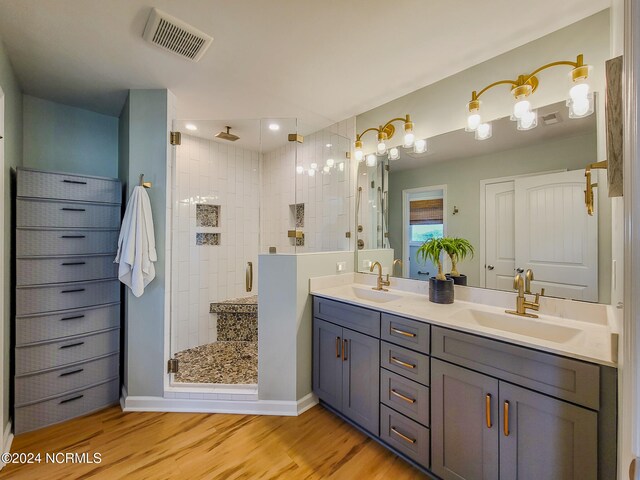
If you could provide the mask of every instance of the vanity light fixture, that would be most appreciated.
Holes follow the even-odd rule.
[[[587,80],[592,67],[584,64],[583,54],[579,54],[575,61],[559,61],[550,63],[535,69],[532,73],[518,76],[517,80],[502,80],[492,83],[479,91],[472,91],[471,100],[467,105],[468,114],[465,131],[475,132],[475,139],[484,140],[491,137],[491,124],[487,122],[483,123],[480,113],[480,96],[488,90],[496,86],[505,84],[511,86],[511,92],[515,100],[511,120],[516,121],[518,130],[529,130],[536,127],[538,122],[537,111],[533,110],[530,98],[537,88],[539,83],[537,75],[544,70],[557,66],[568,66],[572,67],[570,74],[572,85],[569,91],[569,98],[566,103],[569,110],[569,118],[581,118],[592,114],[594,110],[594,99]]]
[[[356,136],[355,147],[355,159],[359,162],[365,161],[362,138],[366,133],[372,131],[377,132],[377,136],[376,155],[388,155],[390,160],[398,159],[400,155],[396,147],[389,149],[387,143],[392,138],[396,131],[393,122],[403,122],[403,128],[404,134],[402,147],[408,149],[412,147],[415,153],[424,153],[426,150],[426,141],[422,140],[416,140],[414,130],[414,125],[408,113],[405,117],[401,117],[395,118],[378,127],[372,127],[365,130]],[[367,154],[366,161],[368,166],[375,166],[370,164],[373,162]]]

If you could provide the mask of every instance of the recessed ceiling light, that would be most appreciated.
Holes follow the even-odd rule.
[[[189,123],[185,125],[185,128],[189,130],[193,131],[197,130],[197,127],[193,124]]]
[[[279,125],[275,123],[271,123],[268,128],[273,131],[276,131],[280,129],[280,127]]]

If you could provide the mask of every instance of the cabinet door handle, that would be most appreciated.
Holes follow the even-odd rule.
[[[60,405],[63,404],[67,403],[83,398],[84,395],[81,394],[76,396],[59,402]]]
[[[246,279],[245,277],[246,285],[246,292],[250,292],[252,291],[253,279],[253,266],[252,262],[247,262],[246,273]]]
[[[81,292],[85,291],[85,288],[79,288],[81,289],[64,290],[60,292],[62,293],[74,293]]]
[[[86,236],[84,235],[63,235],[59,238],[68,239],[79,239],[86,238]]]
[[[66,349],[75,347],[83,345],[86,342],[77,342],[77,343],[60,346],[59,349]]]
[[[87,183],[88,182],[79,181],[69,180],[65,179],[64,181],[63,179],[63,183],[77,184],[82,185],[86,185]]]
[[[390,361],[399,365],[408,368],[413,369],[417,368],[415,364],[411,364],[400,360],[395,357],[392,356],[390,360]]]
[[[503,431],[505,436],[509,436],[509,405],[510,407],[509,401],[505,401],[504,404],[504,431]]]
[[[64,211],[82,212],[84,212],[87,210],[83,208],[72,208],[64,207],[60,209]]]
[[[408,337],[412,338],[416,337],[416,334],[408,332],[391,327],[391,331],[394,333],[395,333]]]
[[[340,358],[341,356],[341,339],[340,337],[336,337],[336,358]]]
[[[391,431],[405,441],[411,444],[415,444],[416,443],[416,439],[413,439],[399,432],[396,428],[396,427],[391,426]]]
[[[348,359],[347,354],[348,344],[348,340],[344,338],[343,342],[342,357],[343,361],[347,361]]]
[[[490,393],[486,394],[485,404],[486,410],[486,422],[487,428],[492,428],[491,411],[491,403],[492,397]]]
[[[394,389],[391,389],[390,392],[393,395],[403,400],[408,403],[413,404],[417,401],[416,400],[407,396],[404,395],[398,392]]]
[[[71,371],[59,374],[59,377],[63,377],[80,373],[85,370],[82,368]]]
[[[60,319],[60,321],[67,321],[71,320],[80,319],[85,317],[85,315],[76,315],[78,316],[65,317]]]
[[[84,265],[87,263],[85,262],[65,262],[60,265],[65,266],[69,266]]]

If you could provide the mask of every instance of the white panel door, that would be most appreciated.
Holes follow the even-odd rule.
[[[485,190],[486,227],[485,232],[485,286],[489,288],[509,291],[513,291],[513,282],[515,266],[515,203],[514,180],[486,185]]]
[[[525,270],[531,267],[535,276],[531,291],[539,291],[541,287],[545,288],[547,295],[598,302],[598,272],[597,268],[598,254],[597,207],[594,216],[588,216],[584,202],[585,177],[582,170],[519,178],[515,180],[515,248],[516,268]]]

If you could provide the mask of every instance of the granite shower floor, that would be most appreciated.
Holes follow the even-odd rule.
[[[242,384],[257,384],[258,367],[258,355],[257,342],[229,341],[220,341],[177,352],[174,357],[179,360],[179,371],[174,377],[175,382],[184,383]]]

